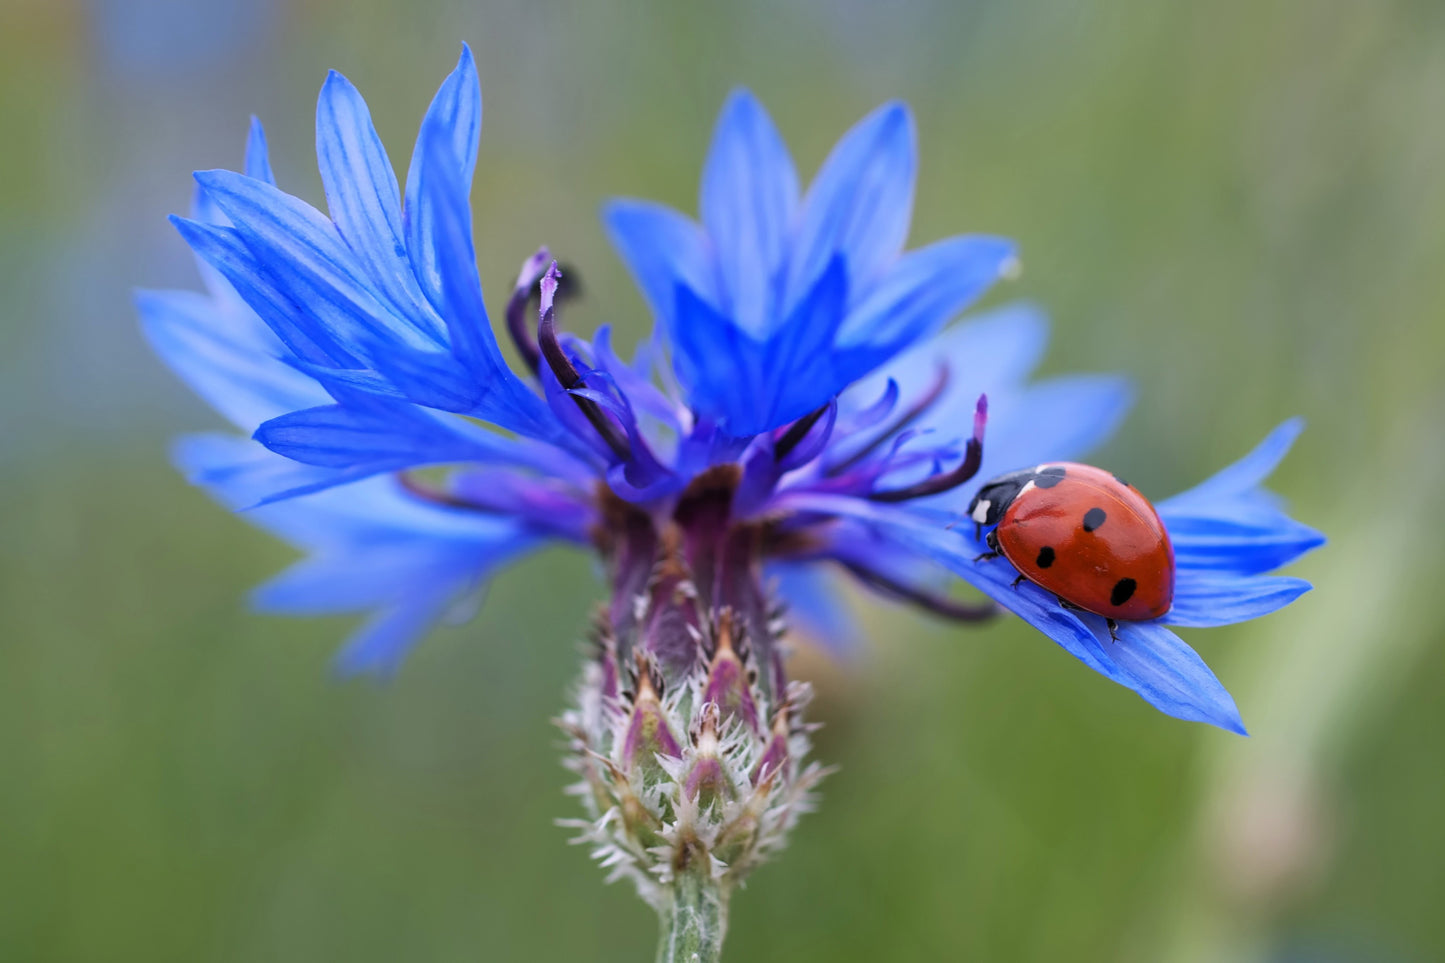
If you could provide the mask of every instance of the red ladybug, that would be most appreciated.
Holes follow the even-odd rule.
[[[999,476],[983,486],[970,503],[968,513],[981,534],[985,526],[996,526],[985,539],[990,550],[981,560],[1003,555],[1025,579],[1056,595],[1063,605],[1106,617],[1112,634],[1116,620],[1147,620],[1165,616],[1172,604],[1175,570],[1173,550],[1167,532],[1152,504],[1132,486],[1107,471],[1085,465],[1065,462],[1047,464]]]

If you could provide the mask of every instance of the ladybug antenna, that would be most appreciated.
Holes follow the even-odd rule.
[[[872,492],[866,496],[870,500],[882,502],[898,502],[938,494],[955,488],[967,482],[977,474],[981,463],[983,451],[983,437],[987,419],[987,394],[981,394],[976,405],[973,422],[973,434],[967,443],[963,461],[952,471],[932,476],[912,485],[900,488]]]

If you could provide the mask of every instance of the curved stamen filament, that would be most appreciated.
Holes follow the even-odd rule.
[[[839,462],[827,467],[825,474],[831,477],[843,472],[860,462],[910,425],[930,409],[942,395],[949,384],[951,372],[947,363],[941,363],[934,382],[926,393],[896,420],[863,446]]]
[[[526,309],[538,280],[543,274],[551,258],[548,248],[544,246],[527,259],[520,270],[505,312],[507,328],[513,342],[523,360],[534,375],[539,372],[541,359],[540,349],[526,322]]]
[[[840,561],[841,565],[852,575],[865,585],[886,596],[916,605],[934,614],[954,621],[971,622],[984,621],[998,615],[998,608],[992,601],[972,604],[960,602],[900,583],[858,563],[850,561]]]
[[[775,461],[781,461],[804,439],[816,424],[827,412],[832,402],[830,401],[794,422],[775,444],[773,453]]]
[[[866,497],[871,500],[882,502],[899,502],[938,494],[960,486],[976,475],[981,463],[983,435],[987,417],[987,395],[981,395],[975,409],[973,436],[968,440],[963,461],[952,471],[932,476],[912,485],[901,488],[871,492]]]
[[[541,313],[537,339],[541,355],[563,388],[569,390],[584,386],[584,381],[561,346],[555,328],[555,298],[561,274],[554,260],[541,281]],[[573,400],[602,439],[620,460],[627,461],[632,457],[631,445],[627,436],[594,401],[573,395]]]

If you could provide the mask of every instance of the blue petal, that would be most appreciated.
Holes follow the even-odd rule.
[[[301,549],[345,554],[359,544],[393,545],[414,542],[460,558],[487,554],[487,547],[502,543],[510,544],[519,528],[517,521],[443,506],[413,497],[393,477],[378,477],[316,493],[306,498],[253,509],[245,517]],[[251,443],[246,444],[276,461],[287,461]]]
[[[256,509],[246,517],[313,554],[256,591],[255,604],[264,610],[294,613],[327,613],[373,610],[376,614],[337,656],[337,668],[344,673],[393,671],[413,643],[461,595],[477,588],[499,567],[539,544],[538,538],[510,520],[482,517],[421,502],[404,495],[392,479],[372,479],[295,501]]]
[[[1201,515],[1184,515],[1161,508],[1160,515],[1170,534],[1178,570],[1202,570],[1245,575],[1267,572],[1289,564],[1304,554],[1324,544],[1326,539],[1320,532],[1289,517],[1282,512],[1272,511],[1269,517],[1247,522]]]
[[[195,178],[233,222],[236,230],[257,263],[252,272],[264,275],[296,305],[305,306],[292,323],[307,329],[318,343],[332,343],[363,359],[389,350],[445,347],[432,319],[416,313],[397,314],[379,301],[370,281],[358,270],[356,259],[331,222],[303,202],[263,182],[230,171],[197,171]],[[264,305],[252,305],[271,324]],[[245,297],[246,293],[232,274],[226,275]]]
[[[482,110],[479,83],[472,53],[465,43],[457,66],[439,88],[427,112],[411,158],[407,181],[404,214],[407,249],[418,281],[432,303],[440,310],[444,304],[440,274],[434,254],[436,249],[426,241],[434,229],[428,222],[431,211],[425,201],[422,186],[424,171],[428,164],[427,151],[431,138],[426,132],[436,130],[450,132],[450,151],[445,161],[460,164],[458,182],[465,193],[472,181],[481,128]]]
[[[1234,576],[1184,569],[1176,573],[1174,601],[1171,610],[1162,621],[1172,625],[1186,627],[1214,627],[1246,621],[1269,614],[1289,604],[1312,587],[1309,582],[1296,578],[1276,576]]]
[[[988,429],[984,445],[984,459],[976,479],[979,485],[998,474],[1043,462],[1076,459],[1104,442],[1115,433],[1132,404],[1134,394],[1131,382],[1126,377],[1111,375],[1072,375],[1037,382],[1018,392],[991,392]],[[978,484],[961,487],[950,503],[966,503]]]
[[[262,124],[254,115],[251,119],[245,156],[245,173],[249,176],[275,186],[276,180],[270,162],[267,142]]]
[[[857,621],[850,613],[837,576],[818,562],[802,563],[775,563],[767,567],[766,576],[777,581],[778,595],[787,607],[783,614],[790,624],[837,655],[847,656],[857,653],[862,644],[862,635]]]
[[[841,257],[766,343],[753,339],[686,288],[678,290],[679,325],[676,336],[674,361],[691,405],[701,414],[718,419],[733,436],[742,437],[766,431],[794,420],[824,404],[846,385],[837,371],[837,356],[831,347],[848,285]]]
[[[879,391],[890,377],[910,389],[900,403],[905,409],[927,393],[946,369],[948,382],[929,410],[913,422],[915,429],[932,432],[930,444],[944,445],[968,434],[978,396],[986,393],[989,398],[989,421],[984,446],[984,460],[974,482],[929,500],[932,505],[961,511],[979,485],[996,474],[1045,461],[1077,458],[1108,438],[1119,426],[1132,401],[1132,387],[1126,379],[1109,375],[1066,376],[1026,386],[1021,384],[1040,359],[1047,341],[1047,323],[1041,312],[1029,305],[1010,305],[956,326],[889,362],[848,392],[853,408]],[[838,447],[844,458],[851,445],[845,440]],[[894,478],[891,483],[903,484],[908,480]]]
[[[571,444],[550,414],[545,402],[512,372],[501,355],[485,309],[472,239],[471,214],[458,160],[452,155],[450,129],[434,125],[423,129],[422,203],[429,207],[428,228],[424,239],[430,263],[436,264],[441,280],[441,300],[454,351],[474,377],[478,396],[470,413],[519,433],[564,444]]]
[[[679,336],[678,300],[680,288],[690,291],[695,298],[713,307],[720,304],[716,266],[710,242],[698,225],[670,208],[649,202],[617,199],[604,206],[603,217],[610,239],[629,269],[658,321],[672,340]]]
[[[889,379],[904,387],[902,402],[906,406],[930,389],[939,375],[940,369],[946,367],[948,380],[945,392],[936,403],[941,418],[957,423],[960,411],[969,417],[979,394],[987,392],[991,398],[1003,388],[1023,381],[1041,361],[1048,341],[1048,320],[1041,310],[1030,304],[1012,304],[975,316],[908,350],[890,361],[849,389],[843,400],[863,398],[869,401],[885,390]]]
[[[679,382],[692,409],[713,419],[727,419],[741,400],[758,399],[761,405],[767,388],[761,381],[761,361],[762,347],[686,286],[677,288],[677,334],[674,345],[673,362]],[[745,432],[740,428],[734,432],[740,435]]]
[[[672,400],[648,378],[645,368],[640,369],[622,361],[612,349],[610,326],[605,325],[597,330],[592,345],[598,367],[613,379],[619,389],[637,409],[640,416],[645,414],[661,423],[675,435],[682,431],[677,409]]]
[[[374,525],[339,526],[331,543],[309,547],[314,553],[254,590],[253,603],[263,611],[287,614],[332,614],[360,611],[398,603],[407,604],[439,594],[449,599],[483,581],[499,566],[536,547],[540,539],[509,520],[489,519],[480,527],[473,518],[459,536],[445,537],[388,523],[384,516]],[[305,511],[304,502],[295,502],[259,510],[252,517],[262,512]],[[326,494],[346,499],[351,490],[343,489]],[[438,515],[458,514],[445,509],[432,508]]]
[[[783,309],[787,313],[810,290],[835,257],[842,256],[853,283],[865,291],[881,270],[899,253],[907,236],[912,206],[916,165],[916,139],[912,117],[905,105],[894,103],[879,108],[852,128],[835,146],[809,189],[804,202],[788,274]]]
[[[1108,649],[1116,667],[1115,681],[1132,688],[1158,709],[1177,718],[1205,722],[1242,735],[1248,735],[1234,700],[1197,653],[1166,627],[1155,623],[1120,623],[1118,641]]]
[[[370,282],[393,306],[414,317],[431,333],[439,335],[440,327],[429,315],[429,304],[423,308],[407,256],[403,233],[400,191],[393,168],[374,127],[366,103],[355,87],[342,75],[332,70],[318,95],[316,130],[317,157],[331,218]]]
[[[174,462],[188,480],[207,489],[217,499],[234,510],[252,509],[269,501],[327,489],[355,479],[343,471],[302,464],[271,452],[251,440],[229,435],[200,434],[183,436],[175,441],[172,454]]]
[[[846,370],[840,370],[840,356],[833,348],[848,289],[848,276],[843,258],[837,258],[819,278],[813,289],[800,301],[763,348],[761,370],[767,394],[757,399],[740,398],[733,392],[734,413],[727,427],[736,434],[759,433],[788,423],[820,407],[846,388],[852,377]]]
[[[296,410],[267,421],[255,433],[255,439],[273,452],[306,464],[337,469],[364,469],[371,473],[394,471],[422,465],[469,461],[515,461],[519,456],[516,442],[487,432],[463,420],[440,415],[407,403],[352,397],[345,403]]]
[[[373,610],[377,614],[337,657],[342,672],[389,672],[410,647],[459,595],[474,589],[499,567],[539,544],[539,538],[515,521],[442,507],[410,497],[391,478],[375,478],[283,503],[256,508],[245,517],[310,553],[309,557],[257,591],[255,602],[264,609],[297,613],[325,613]],[[231,469],[269,465],[294,472],[317,471],[276,455],[251,442],[217,435],[186,439],[178,449],[178,460],[222,501],[233,506],[248,500]]]
[[[719,119],[703,174],[700,202],[702,221],[715,246],[730,317],[748,333],[759,338],[765,334],[770,320],[776,317],[776,290],[789,232],[798,203],[798,179],[786,147],[763,107],[749,91],[737,91],[731,95]]]
[[[876,535],[943,566],[1034,626],[1092,669],[1133,690],[1161,711],[1178,718],[1206,722],[1243,735],[1244,729],[1233,700],[1201,659],[1172,632],[1157,623],[1120,623],[1120,640],[1112,642],[1103,618],[1062,608],[1053,596],[1027,581],[1014,585],[1016,570],[1002,558],[974,562],[980,546],[966,529],[946,529],[946,514],[873,505],[845,496],[798,496],[789,503],[793,509],[838,514],[872,524]]]
[[[236,229],[202,223],[173,215],[170,220],[193,251],[223,276],[227,283],[266,324],[298,359],[323,365],[351,365],[357,363],[355,357],[339,344],[331,332],[324,329],[298,307],[277,279],[270,274],[247,246]]]
[[[1277,498],[1259,487],[1287,452],[1303,426],[1299,418],[1282,424],[1247,456],[1196,487],[1157,504],[1158,510],[1170,533],[1179,570],[1195,569],[1238,574],[1254,574],[1269,571],[1288,563],[1325,542],[1323,534],[1287,516]]]
[[[327,395],[315,382],[278,359],[286,350],[270,331],[242,306],[237,313],[220,311],[212,300],[192,292],[140,292],[135,296],[144,331],[154,350],[188,385],[224,416],[248,433],[265,420],[291,410],[326,403]]]
[[[440,591],[434,590],[408,600],[404,603],[382,611],[368,620],[361,630],[352,636],[333,660],[334,670],[341,676],[371,675],[384,678],[395,674],[402,661],[420,639],[442,616],[453,598]]]
[[[999,279],[1017,255],[1013,243],[997,237],[966,237],[949,238],[902,256],[860,303],[853,307],[839,334],[840,345],[871,347],[885,359],[944,326]]]
[[[1276,428],[1245,457],[1219,472],[1204,482],[1161,503],[1159,507],[1187,514],[1201,508],[1210,511],[1234,498],[1248,494],[1263,483],[1283,459],[1305,426],[1303,419],[1296,418],[1287,421]]]
[[[1160,711],[1180,719],[1205,722],[1242,735],[1246,732],[1232,697],[1196,653],[1166,627],[1152,623],[1119,623],[1119,639],[1113,642],[1102,617],[1064,610],[1052,596],[1028,582],[1011,587],[1017,571],[1002,559],[973,563],[974,543],[958,539],[964,551],[934,552],[934,557],[999,603],[1039,629],[1085,664],[1114,681],[1133,690]]]
[[[253,591],[252,602],[259,610],[275,614],[314,615],[349,613],[377,607],[379,603],[415,595],[430,595],[438,582],[456,581],[457,572],[466,570],[451,544],[438,547],[414,540],[357,545],[358,552],[327,551],[301,560]]]

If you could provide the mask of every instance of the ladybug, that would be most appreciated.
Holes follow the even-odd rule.
[[[1014,585],[1025,579],[1056,595],[1063,606],[1104,616],[1114,637],[1118,620],[1147,620],[1165,616],[1172,604],[1176,565],[1170,538],[1152,503],[1126,482],[1103,469],[1062,461],[1004,474],[983,485],[967,507],[979,535],[986,526],[994,526],[985,539],[989,550],[977,560],[987,560],[1002,555],[1021,573]]]

